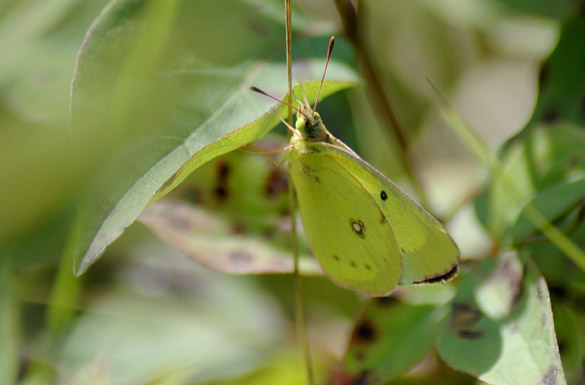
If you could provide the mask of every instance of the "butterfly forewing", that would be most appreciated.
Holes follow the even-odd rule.
[[[411,199],[381,173],[366,162],[356,156],[334,146],[324,143],[320,143],[320,152],[327,155],[340,167],[357,179],[383,213],[391,228],[401,254],[402,266],[401,284],[407,284],[450,280],[456,273],[459,261],[459,251],[456,245],[442,225],[425,210]]]
[[[308,152],[303,152],[293,149],[289,155],[290,171],[297,195],[305,231],[314,253],[325,272],[335,281],[341,285],[367,294],[380,295],[387,294],[398,285],[401,275],[401,266],[400,253],[391,229],[379,207],[368,192],[347,168],[340,167],[333,157],[319,152],[323,143],[310,143]]]

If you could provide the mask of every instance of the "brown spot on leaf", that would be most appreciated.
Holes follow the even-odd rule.
[[[270,200],[274,200],[281,194],[288,190],[288,179],[285,172],[278,168],[273,168],[270,172],[266,180],[265,189],[264,188],[266,197]]]
[[[364,344],[371,343],[377,339],[377,331],[371,321],[365,320],[356,326],[352,335],[351,342],[357,344]]]
[[[176,216],[172,216],[169,221],[169,225],[175,230],[181,231],[185,231],[189,229],[190,228],[190,224],[187,219],[180,217]]]
[[[238,235],[244,234],[248,231],[247,230],[244,224],[240,223],[234,223],[231,227],[230,231],[232,235],[233,234]]]
[[[228,163],[224,161],[218,161],[216,168],[216,180],[214,190],[213,188],[215,200],[219,203],[225,203],[229,197],[229,189],[228,191],[229,181],[230,167]]]
[[[453,302],[452,307],[452,313],[451,326],[469,329],[475,325],[482,317],[482,313],[478,310],[476,306],[470,303],[462,302]]]
[[[567,168],[569,171],[574,169],[578,166],[579,166],[580,161],[579,157],[575,156],[572,156],[567,163]]]
[[[166,182],[165,181],[157,191],[157,193],[165,190],[170,187],[177,177],[179,172],[180,171],[176,171]]]
[[[558,107],[554,106],[550,106],[543,114],[543,115],[542,119],[544,123],[553,123],[558,120],[558,119],[560,115],[558,109]]]
[[[544,375],[542,380],[542,384],[547,385],[555,385],[558,383],[557,380],[560,370],[560,368],[553,364],[552,364]]]
[[[387,307],[391,306],[398,303],[398,302],[395,297],[391,296],[386,296],[384,297],[380,297],[374,298],[375,303],[380,306]]]
[[[214,190],[214,194],[215,198],[218,203],[225,203],[227,200],[229,194],[227,188],[224,186],[217,186]]]
[[[248,253],[240,251],[237,251],[230,254],[230,260],[233,264],[240,265],[246,265],[250,263],[253,259],[252,255]]]
[[[461,329],[457,331],[457,334],[460,338],[474,340],[481,338],[484,332],[480,330]]]
[[[217,164],[217,179],[220,181],[225,181],[228,177],[230,173],[230,168],[229,164],[225,161],[219,161]]]

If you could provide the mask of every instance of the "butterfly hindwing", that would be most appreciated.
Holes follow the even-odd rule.
[[[289,156],[290,172],[297,195],[306,234],[316,257],[324,270],[332,279],[341,285],[367,294],[386,295],[399,284],[401,276],[401,266],[400,253],[391,229],[378,205],[357,178],[346,168],[340,167],[335,158],[318,151],[325,144],[319,143],[312,143],[308,145],[317,151],[302,152],[294,149]]]
[[[353,176],[376,202],[382,211],[392,230],[395,239],[400,251],[402,263],[402,272],[400,284],[408,284],[441,281],[448,280],[458,272],[459,251],[456,245],[442,225],[423,208],[412,200],[380,172],[363,160],[344,150],[326,143],[318,144],[321,153],[325,154],[340,167]]]

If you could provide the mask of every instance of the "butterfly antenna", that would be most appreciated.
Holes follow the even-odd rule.
[[[276,101],[285,105],[289,106],[296,111],[302,114],[308,119],[309,119],[300,109],[292,105],[285,101],[279,99],[265,92],[254,86],[251,86],[250,89],[251,90],[258,93],[268,97]]]
[[[334,36],[332,36],[329,43],[328,48],[327,57],[325,67],[322,78],[319,88],[317,96],[313,110],[313,114],[316,110],[316,109],[319,99],[322,87],[326,73],[329,61],[332,51],[334,44],[334,40],[335,40]]]

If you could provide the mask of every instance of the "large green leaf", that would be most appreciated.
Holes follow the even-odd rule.
[[[104,163],[96,172],[95,183],[88,188],[91,192],[81,205],[76,225],[76,268],[78,275],[86,270],[141,212],[149,203],[160,198],[177,186],[192,172],[207,161],[259,139],[278,123],[276,116],[266,111],[274,103],[248,90],[249,86],[255,85],[277,96],[283,95],[286,79],[282,56],[267,62],[267,54],[282,52],[284,28],[244,1],[147,1],[112,1],[89,31],[79,56],[72,91],[72,117],[74,136],[90,134],[99,131],[106,142],[103,147]],[[353,72],[340,63],[331,63],[328,79],[334,79],[325,83],[322,97],[357,83]],[[319,78],[323,68],[325,47],[318,61],[304,60],[295,80]],[[310,100],[315,98],[316,82],[305,84],[304,90]],[[284,116],[286,108],[279,106],[277,112]]]
[[[534,232],[534,225],[522,214],[528,203],[532,204],[551,222],[568,213],[568,209],[572,207],[585,196],[582,180],[585,170],[585,136],[581,130],[572,126],[558,125],[536,130],[526,137],[524,141],[514,143],[502,158],[502,173],[494,175],[491,186],[484,195],[477,200],[476,207],[479,219],[494,237],[504,244],[511,242],[517,243]]]
[[[405,373],[422,360],[432,350],[436,338],[446,324],[447,308],[426,304],[408,304],[389,297],[374,299],[368,302],[354,327],[351,339],[342,364],[342,368],[336,374],[338,383],[365,384],[381,384]]]
[[[500,385],[511,384],[566,384],[556,340],[548,290],[545,281],[529,259],[523,264],[514,253],[502,255],[495,269],[489,269],[490,261],[476,265],[471,274],[467,274],[453,303],[453,311],[449,329],[440,335],[437,345],[439,353],[449,366],[472,375],[488,383]]]
[[[570,122],[577,125],[583,125],[585,121],[585,114],[583,110],[583,101],[585,97],[585,71],[581,70],[585,67],[585,57],[582,53],[585,46],[585,19],[582,15],[576,14],[564,20],[560,33],[560,37],[556,47],[542,67],[539,82],[539,94],[533,115],[528,123],[517,135],[513,137],[504,145],[503,150],[506,151],[512,143],[527,136],[544,123]],[[564,2],[536,2],[543,5],[548,3],[547,7],[556,8],[557,11],[568,5]],[[525,0],[515,0],[519,4]]]

